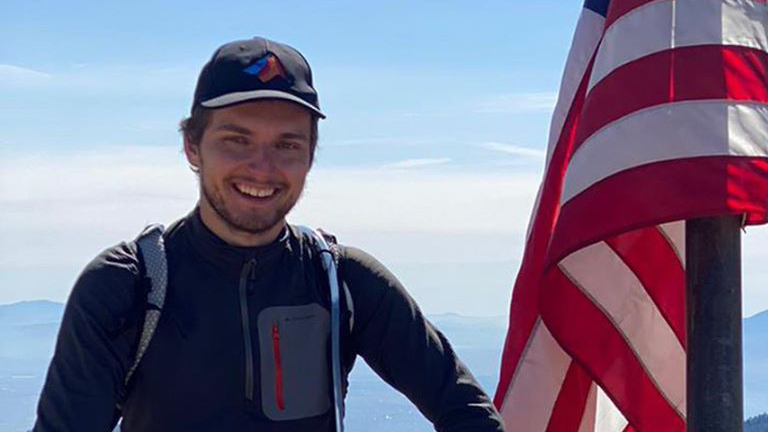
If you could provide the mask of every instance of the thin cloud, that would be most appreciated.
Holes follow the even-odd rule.
[[[6,64],[0,64],[0,84],[34,84],[47,81],[53,77],[50,74],[35,70],[12,65]]]
[[[508,154],[518,156],[530,157],[539,159],[545,157],[545,151],[525,147],[513,144],[493,142],[488,142],[480,145],[483,148]]]
[[[536,93],[511,93],[495,95],[487,98],[479,102],[477,106],[476,112],[480,113],[501,114],[510,114],[530,112],[544,112],[553,110],[557,99],[557,94],[553,92],[540,92]]]
[[[395,169],[405,169],[418,168],[428,166],[439,165],[446,164],[452,160],[449,158],[414,158],[404,160],[390,164],[384,165],[383,169],[384,168]]]
[[[86,89],[90,91],[99,92],[109,90],[112,95],[116,92],[134,95],[141,92],[153,95],[175,93],[187,95],[190,90],[189,83],[194,81],[198,72],[197,68],[191,66],[181,65],[174,66],[137,64],[114,64],[104,65],[83,63],[64,66],[56,70],[55,75],[40,71],[8,64],[0,64],[0,85],[7,86],[55,86],[60,89],[79,91]],[[115,82],[125,83],[115,88]]]
[[[392,137],[382,137],[360,138],[330,140],[324,141],[322,145],[326,147],[359,146],[373,146],[396,145],[410,145],[414,146],[436,144],[445,141],[432,138],[425,138],[402,136],[394,136]]]
[[[199,185],[176,147],[110,147],[98,150],[35,152],[0,152],[0,229],[4,247],[0,252],[0,274],[8,269],[31,268],[41,263],[72,268],[72,273],[108,245],[134,236],[148,222],[169,223],[190,211],[196,201]],[[350,169],[316,169],[311,172],[304,195],[290,219],[345,232],[370,233],[412,232],[465,233],[515,233],[515,237],[523,237],[527,213],[518,209],[531,207],[539,176],[526,173],[494,173],[444,172],[426,169],[387,170],[366,168]],[[51,179],[64,179],[66,188],[51,187]],[[424,161],[401,164],[403,166],[424,165]]]
[[[0,238],[3,246],[0,250],[0,275],[5,276],[0,302],[36,297],[64,299],[82,266],[107,246],[133,237],[149,222],[169,223],[191,210],[198,196],[198,184],[177,147],[170,145],[162,147],[105,147],[88,151],[0,151]],[[318,168],[311,170],[304,196],[290,216],[291,221],[326,228],[345,242],[363,247],[385,263],[452,262],[483,262],[519,259],[529,216],[540,180],[540,173],[518,170],[472,172],[423,169],[403,169],[393,175],[393,171],[365,168]],[[760,270],[767,257],[768,227],[750,227],[743,241],[745,315],[768,308],[768,297],[762,288],[768,274]],[[40,283],[49,274],[56,274],[49,283]],[[466,306],[454,301],[453,311]],[[430,300],[424,305],[432,307],[440,302]],[[420,244],[419,248],[408,248],[406,244]]]

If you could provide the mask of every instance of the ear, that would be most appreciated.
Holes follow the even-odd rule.
[[[184,137],[184,148],[185,154],[190,165],[195,169],[199,169],[201,164],[200,149],[200,143],[196,144],[192,143],[186,135]]]

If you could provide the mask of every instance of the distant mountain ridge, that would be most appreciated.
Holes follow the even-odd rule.
[[[0,306],[0,358],[34,360],[48,359],[51,357],[57,332],[62,318],[64,307],[62,303],[45,300],[38,300],[34,301],[25,301]]]
[[[63,303],[42,300],[0,305],[0,432],[18,432],[28,429],[34,419],[34,409],[47,365],[52,354],[64,307]],[[492,393],[498,379],[498,369],[507,323],[507,317],[475,317],[447,313],[427,316],[447,336],[458,353],[488,392]],[[428,430],[429,426],[405,399],[388,388],[362,361],[349,379],[355,384],[350,387],[348,422],[350,431],[370,430],[371,417],[386,415],[387,421],[381,424],[406,432]],[[745,416],[749,418],[768,411],[768,310],[744,319],[744,325]],[[768,432],[764,415],[749,420],[745,425],[745,432]]]
[[[746,421],[744,425],[744,432],[768,432],[768,412],[751,418]]]
[[[745,400],[745,415],[752,416],[768,411],[768,311],[763,311],[744,320],[743,338],[744,350],[744,378]]]
[[[60,322],[63,312],[64,304],[48,300],[32,300],[0,305],[0,327],[50,323],[56,323]]]

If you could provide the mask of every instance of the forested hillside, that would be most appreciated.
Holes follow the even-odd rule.
[[[744,432],[768,432],[768,413],[765,413],[751,418],[746,421],[744,427]]]

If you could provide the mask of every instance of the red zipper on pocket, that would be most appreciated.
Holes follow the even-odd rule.
[[[272,325],[272,338],[275,366],[275,390],[277,405],[280,410],[285,410],[285,405],[283,391],[283,380],[282,378],[283,372],[280,351],[280,335],[278,326],[276,323]]]

